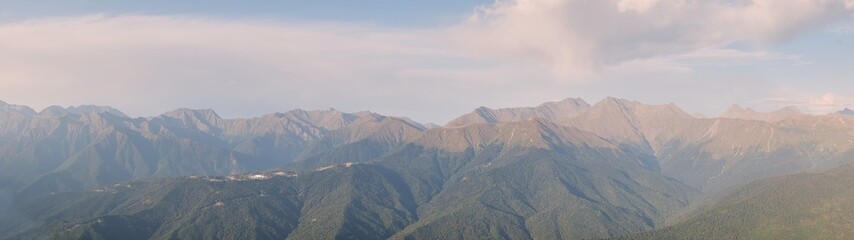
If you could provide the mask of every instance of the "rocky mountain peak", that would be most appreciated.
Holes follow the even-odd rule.
[[[25,115],[26,116],[31,116],[37,113],[36,112],[36,111],[26,106],[20,105],[16,105],[5,103],[7,102],[0,101],[0,112],[13,112]]]
[[[86,105],[81,105],[79,106],[71,106],[66,109],[68,112],[80,114],[99,113],[106,113],[110,114],[124,118],[131,118],[119,110],[108,106]]]
[[[590,109],[590,105],[579,98],[568,98],[560,101],[544,103],[536,107],[529,107],[507,108],[493,109],[485,107],[480,107],[468,114],[459,117],[449,122],[446,126],[451,127],[463,126],[468,124],[485,123],[495,123],[523,121],[532,118],[541,118],[556,122],[565,122],[584,113]]]
[[[218,119],[222,119],[214,110],[210,109],[198,109],[181,108],[162,114],[165,116],[175,118],[185,118],[189,117],[201,119],[211,120]]]
[[[39,112],[38,115],[43,116],[55,117],[62,116],[69,113],[68,112],[65,108],[58,106],[54,105],[46,108]]]
[[[178,121],[178,124],[185,126],[193,127],[193,128],[207,132],[217,129],[222,129],[224,120],[214,111],[210,109],[198,109],[181,108],[162,114],[161,117],[171,121]]]

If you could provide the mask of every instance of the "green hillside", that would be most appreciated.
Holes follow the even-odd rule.
[[[626,236],[617,239],[849,239],[854,238],[854,187],[854,165],[848,165],[818,174],[799,174],[773,178],[757,181],[736,190],[712,207],[693,218],[682,223],[666,228],[646,233]]]
[[[5,232],[18,232],[17,237],[76,239],[252,239],[281,239],[287,237],[299,239],[318,238],[322,239],[343,238],[361,239],[389,236],[415,220],[414,204],[408,191],[392,173],[377,166],[355,165],[349,168],[340,167],[296,177],[290,174],[273,173],[227,177],[206,177],[174,179],[143,183],[122,184],[86,192],[57,194],[36,198],[15,212],[17,218]],[[47,226],[27,225],[27,223],[46,222]]]

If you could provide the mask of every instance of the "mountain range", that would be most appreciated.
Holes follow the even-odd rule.
[[[854,117],[843,112],[818,116],[801,113],[792,107],[766,113],[734,106],[718,118],[697,118],[673,104],[653,105],[609,97],[592,105],[581,99],[571,98],[534,107],[494,109],[480,107],[441,126],[368,112],[346,113],[334,110],[316,111],[296,110],[243,119],[223,119],[211,110],[180,109],[149,118],[132,118],[114,108],[97,106],[50,107],[38,113],[29,107],[0,103],[0,184],[0,238],[135,239],[191,239],[204,238],[319,239],[338,238],[451,239],[466,238],[551,239],[607,238],[657,229],[694,229],[692,222],[704,223],[711,214],[744,189],[764,188],[783,175],[825,171],[854,162]]]

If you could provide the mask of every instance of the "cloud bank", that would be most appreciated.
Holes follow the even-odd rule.
[[[0,96],[41,107],[51,104],[84,102],[119,105],[127,109],[142,109],[136,113],[153,114],[180,106],[203,107],[252,104],[246,108],[285,110],[292,107],[323,108],[332,106],[356,109],[364,106],[341,104],[366,99],[375,101],[362,104],[380,106],[382,100],[408,97],[406,92],[415,89],[429,90],[443,96],[435,87],[455,84],[434,76],[435,81],[419,81],[426,74],[459,74],[450,69],[441,69],[449,73],[436,73],[429,64],[459,62],[463,60],[430,31],[388,29],[376,26],[335,23],[286,23],[258,20],[230,20],[177,16],[99,16],[46,19],[0,25]]]
[[[854,8],[851,0],[714,0],[711,1],[682,0],[518,0],[514,1],[499,1],[493,5],[481,8],[456,30],[461,41],[471,48],[483,52],[512,58],[523,57],[535,58],[552,64],[556,73],[572,73],[588,71],[606,66],[618,65],[627,61],[660,57],[678,58],[693,54],[700,49],[723,48],[739,43],[755,45],[769,44],[788,39],[800,33],[814,29],[833,21],[850,17]]]
[[[614,95],[645,100],[643,96],[628,96],[609,90],[615,86],[631,86],[640,77],[650,78],[693,73],[696,69],[770,62],[790,66],[809,64],[809,59],[765,47],[851,16],[854,6],[853,0],[733,0],[707,1],[685,0],[506,0],[478,8],[462,23],[425,29],[388,28],[378,25],[331,22],[287,22],[259,19],[230,19],[195,16],[102,15],[32,20],[0,24],[0,99],[41,108],[53,104],[111,104],[126,110],[132,115],[146,116],[183,106],[224,110],[226,116],[244,116],[296,108],[322,109],[332,106],[350,111],[369,109],[390,114],[413,116],[416,120],[441,121],[486,103],[494,107],[534,104],[569,96],[597,97]],[[719,83],[698,81],[678,84],[671,99],[695,95]],[[673,87],[668,79],[645,82],[663,88]]]

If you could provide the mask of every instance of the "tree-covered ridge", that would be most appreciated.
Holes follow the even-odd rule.
[[[185,178],[116,185],[87,192],[63,193],[36,198],[16,213],[18,219],[51,223],[44,227],[33,228],[22,223],[10,232],[21,231],[21,236],[37,238],[96,239],[281,239],[289,236],[298,239],[316,238],[329,239],[344,236],[361,239],[392,234],[414,219],[412,199],[396,183],[395,176],[380,167],[361,165],[350,165],[350,167],[341,166],[301,176],[290,175],[284,176],[273,175],[260,178]]]

